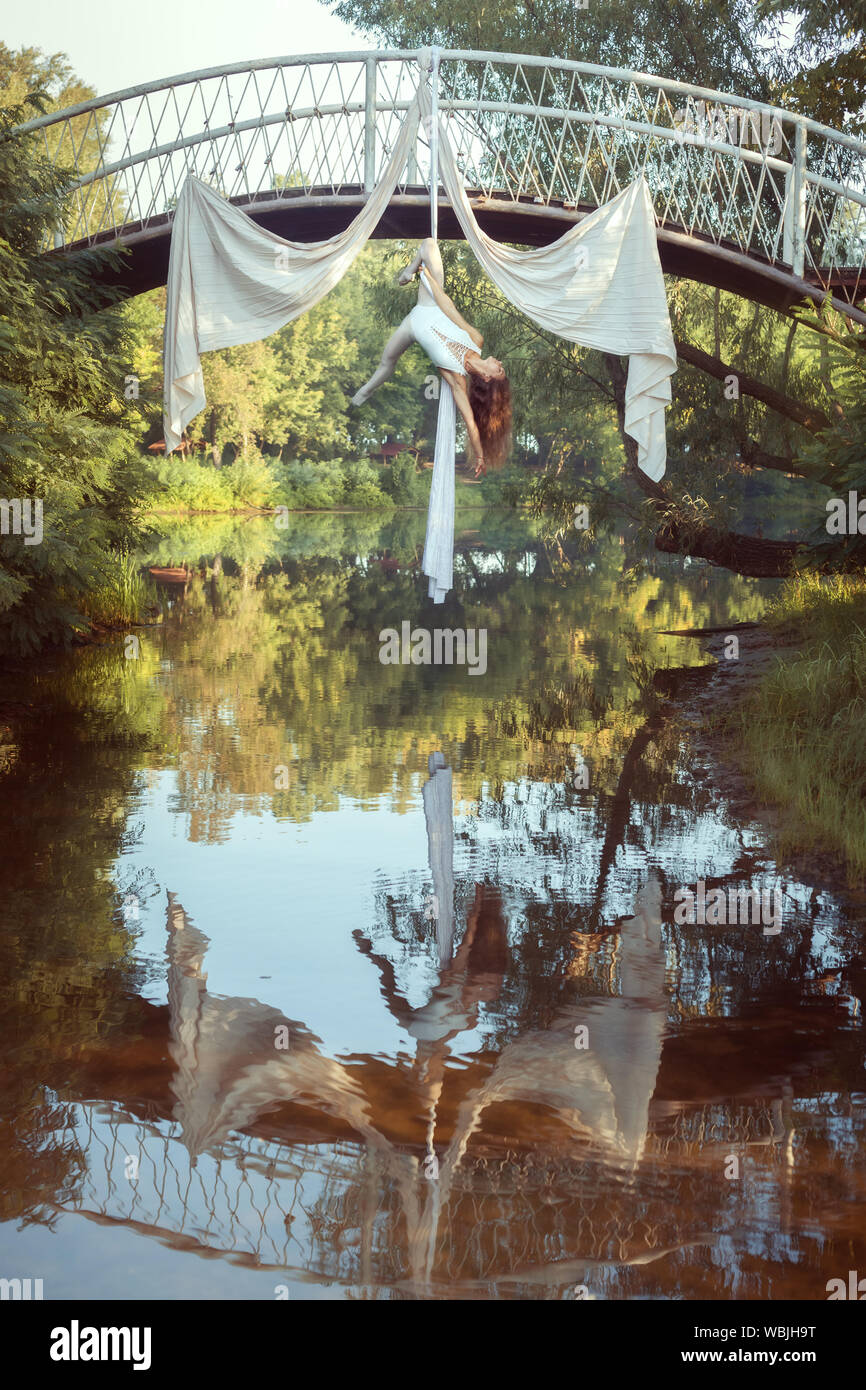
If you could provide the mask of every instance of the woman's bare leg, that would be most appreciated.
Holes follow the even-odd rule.
[[[393,375],[399,357],[416,341],[410,329],[408,315],[391,336],[386,344],[378,367],[369,380],[352,398],[351,404],[357,406],[364,404],[371,394],[385,381]]]
[[[444,269],[437,241],[430,237],[423,239],[413,260],[398,277],[398,283],[407,284],[421,265],[425,266],[431,278],[439,288],[435,294],[427,287],[422,276],[419,282],[417,303],[424,305],[437,304],[444,313],[459,327],[469,334],[480,350],[484,338],[473,326],[466,321],[444,288]]]

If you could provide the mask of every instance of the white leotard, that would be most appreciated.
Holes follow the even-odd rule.
[[[467,374],[464,362],[466,350],[476,350],[476,345],[469,334],[455,323],[435,304],[416,304],[409,316],[409,324],[413,335],[435,366],[453,370],[463,375]]]

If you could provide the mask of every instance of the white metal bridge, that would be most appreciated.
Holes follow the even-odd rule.
[[[644,173],[652,193],[664,270],[729,289],[775,307],[827,296],[855,321],[866,324],[866,142],[789,111],[662,77],[536,56],[438,49],[434,74],[439,103],[478,219],[491,234],[512,242],[544,244]],[[188,73],[119,91],[30,121],[18,130],[36,135],[53,165],[71,171],[68,219],[54,234],[55,249],[121,242],[133,250],[124,277],[131,292],[165,282],[173,209],[187,173],[194,172],[271,230],[301,241],[329,236],[351,221],[382,172],[430,50],[391,50],[281,57]],[[419,236],[429,231],[430,144],[421,130],[378,236]],[[461,235],[444,197],[438,214],[441,237]]]

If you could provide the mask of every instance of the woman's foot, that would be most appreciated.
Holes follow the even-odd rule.
[[[414,279],[418,272],[409,265],[400,272],[396,279],[397,286],[406,286]]]
[[[362,387],[350,400],[350,405],[357,407],[361,406],[367,401],[367,396]]]

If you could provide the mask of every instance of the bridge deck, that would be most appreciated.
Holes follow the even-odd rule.
[[[658,229],[658,247],[664,272],[725,289],[782,312],[805,299],[820,300],[829,288],[839,305],[862,305],[866,298],[866,281],[860,271],[835,268],[831,271],[813,273],[799,282],[790,273],[751,253],[746,255],[733,244],[719,243],[684,226],[668,223]],[[277,191],[271,196],[259,194],[253,202],[243,197],[230,199],[258,224],[279,235],[296,241],[322,241],[343,230],[362,207],[367,196],[360,185],[345,184],[338,188],[324,187],[307,192]],[[481,228],[499,240],[514,244],[547,245],[594,210],[591,206],[540,205],[529,196],[517,199],[507,193],[488,195],[469,190],[470,203]],[[74,242],[55,254],[71,254],[87,245],[108,246],[123,244],[132,253],[120,272],[105,272],[105,282],[121,285],[132,295],[166,284],[173,213],[126,225],[119,236],[111,230],[88,242]],[[419,239],[429,232],[429,194],[422,185],[395,196],[372,236],[381,239]],[[443,240],[462,239],[462,229],[450,204],[443,197],[439,209],[439,235]],[[866,324],[866,311],[854,306],[851,316]]]

